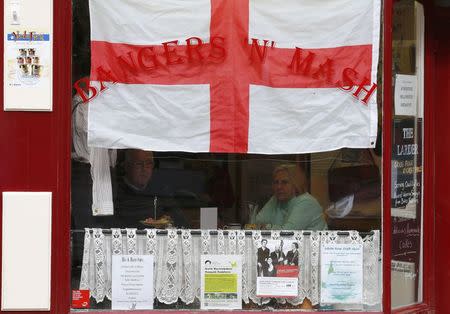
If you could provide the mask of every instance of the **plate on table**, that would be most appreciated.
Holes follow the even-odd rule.
[[[141,220],[140,223],[146,226],[150,227],[157,228],[161,229],[166,228],[172,225],[173,223],[172,219],[168,216],[164,216],[160,218],[156,220],[155,220],[152,218],[148,218],[144,220]]]

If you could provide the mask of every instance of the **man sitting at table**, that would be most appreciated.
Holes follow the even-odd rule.
[[[158,219],[165,215],[170,217],[175,227],[188,227],[188,224],[176,201],[170,197],[159,195],[153,195],[146,190],[151,182],[154,166],[153,152],[135,149],[126,149],[125,156],[124,169],[125,173],[122,180],[119,181],[115,203],[115,226],[124,228],[128,227],[142,228],[146,227],[141,222],[149,218]],[[156,217],[154,217],[154,212],[156,202]]]

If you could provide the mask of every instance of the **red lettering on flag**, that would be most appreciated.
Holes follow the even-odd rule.
[[[115,82],[129,84],[154,84],[169,85],[192,84],[210,84],[210,152],[248,152],[249,106],[249,89],[251,84],[279,88],[338,88],[347,89],[348,84],[359,85],[354,97],[361,97],[366,104],[376,86],[368,89],[350,78],[357,75],[361,77],[371,77],[372,45],[363,45],[313,49],[278,48],[264,40],[261,47],[254,41],[250,45],[248,41],[249,10],[249,2],[244,0],[236,1],[211,0],[210,41],[193,37],[179,40],[187,45],[180,45],[177,40],[153,46],[134,45],[92,41],[91,50],[92,80],[103,81],[109,80],[94,70],[101,67]],[[133,70],[136,63],[142,69],[135,74]],[[251,53],[260,62],[252,62]],[[124,74],[128,69],[133,75]]]

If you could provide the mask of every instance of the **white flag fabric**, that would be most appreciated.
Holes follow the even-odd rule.
[[[380,0],[287,0],[280,2],[265,0],[130,0],[114,1],[90,0],[91,32],[91,97],[89,111],[88,141],[91,146],[109,148],[136,148],[159,151],[215,152],[238,152],[278,154],[328,151],[344,147],[361,148],[374,147],[377,133],[377,104],[376,89],[380,31]]]

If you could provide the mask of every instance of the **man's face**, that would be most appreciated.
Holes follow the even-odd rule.
[[[273,192],[278,201],[279,201],[283,202],[288,201],[295,196],[295,188],[293,184],[291,183],[287,172],[285,171],[279,171],[275,173],[273,180]]]
[[[263,248],[265,248],[267,244],[267,241],[262,241],[261,244]]]
[[[126,177],[131,184],[136,187],[140,189],[144,189],[150,181],[153,171],[153,156],[152,152],[145,151],[139,150],[132,150],[127,152],[126,161]]]

